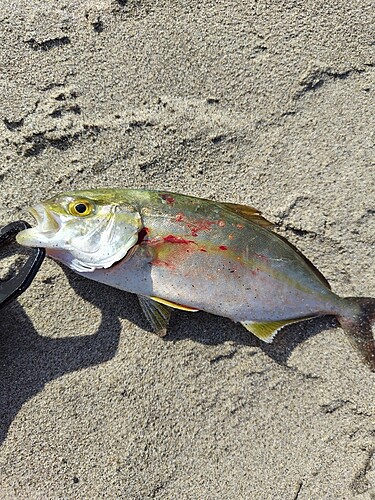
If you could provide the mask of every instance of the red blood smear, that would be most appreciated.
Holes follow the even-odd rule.
[[[197,237],[199,231],[207,231],[211,230],[211,226],[216,223],[206,220],[197,220],[195,221],[187,224],[191,232],[192,236]]]
[[[227,250],[227,246],[222,245],[218,247],[220,248],[218,249],[223,250]]]
[[[164,242],[175,243],[182,244],[184,244],[195,243],[191,240],[187,240],[181,237],[177,237],[172,235],[168,235],[163,238]]]
[[[200,248],[200,251],[203,252],[207,252],[207,250],[203,248]]]
[[[148,233],[149,233],[149,230],[146,226],[139,231],[138,236],[137,244],[138,244],[142,243],[145,239]]]
[[[155,266],[168,268],[171,269],[175,269],[175,266],[171,263],[166,262],[159,259],[155,259],[150,263]]]
[[[167,194],[163,194],[162,193],[161,198],[166,201],[167,204],[172,204],[176,201],[175,200],[171,195]]]
[[[178,213],[175,217],[175,222],[184,222],[191,232],[192,237],[197,237],[199,231],[207,231],[211,230],[212,225],[216,224],[216,221],[214,222],[207,220],[202,219],[194,220],[185,220],[184,214]],[[223,227],[222,223],[225,225],[224,221],[219,221],[221,227]]]

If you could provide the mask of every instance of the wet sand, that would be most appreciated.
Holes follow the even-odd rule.
[[[337,294],[351,296],[374,296],[374,62],[372,2],[361,0],[354,5],[343,2],[241,2],[63,1],[46,6],[46,1],[3,1],[0,16],[0,147],[1,225],[21,217],[31,221],[25,207],[58,191],[99,186],[156,188],[255,206],[323,272]],[[134,296],[87,281],[49,260],[44,263],[31,288],[17,302],[1,310],[0,365],[0,498],[253,499],[372,499],[375,495],[375,377],[361,362],[334,319],[324,318],[290,326],[269,347],[229,320],[202,313],[175,312],[165,340],[150,333]]]

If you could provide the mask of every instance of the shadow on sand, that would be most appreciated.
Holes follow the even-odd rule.
[[[117,350],[121,328],[120,318],[125,317],[141,328],[150,331],[135,296],[88,280],[65,270],[71,285],[79,295],[102,310],[101,325],[95,334],[75,337],[53,339],[39,335],[19,303],[15,302],[0,310],[1,324],[0,347],[0,446],[4,440],[10,425],[24,403],[40,392],[47,383],[65,374],[102,363],[113,358]],[[285,365],[290,354],[297,345],[327,328],[331,328],[336,324],[334,318],[323,318],[289,326],[271,345],[261,342],[240,326],[226,319],[204,313],[184,313],[177,311],[172,317],[168,335],[163,341],[176,342],[185,338],[207,345],[216,345],[228,341],[260,348],[277,363]]]
[[[105,305],[106,301],[102,294],[96,292],[94,287],[88,287],[86,281],[82,279],[75,282],[75,290],[82,296],[100,308],[102,312],[101,323],[98,330],[95,334],[75,337],[53,339],[39,335],[31,322],[18,302],[14,302],[0,310],[1,325],[0,346],[0,445],[1,445],[14,418],[25,402],[41,391],[47,383],[65,374],[102,363],[112,358],[117,350],[121,328],[119,318],[109,313],[109,309]]]

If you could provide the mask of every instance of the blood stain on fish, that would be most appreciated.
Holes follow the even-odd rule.
[[[171,263],[164,261],[160,259],[156,258],[151,263],[153,266],[169,268],[170,269],[175,269],[176,267]]]
[[[146,238],[149,233],[149,229],[146,227],[144,227],[139,231],[138,236],[137,244],[141,244]]]
[[[188,240],[184,238],[178,236],[168,235],[163,238],[163,241],[166,242],[176,244],[185,244],[194,243],[195,245],[195,242],[191,240]]]
[[[221,245],[220,244],[219,249],[224,251],[228,249],[228,247],[223,245]]]
[[[186,224],[189,228],[193,237],[197,237],[199,231],[207,231],[211,230],[211,226],[216,223],[211,221],[210,221],[202,219],[203,220],[198,220],[191,222],[186,222]]]
[[[176,201],[175,200],[172,195],[166,194],[162,194],[161,197],[167,204],[172,204]]]
[[[216,224],[216,221],[211,221],[203,219],[193,220],[186,220],[184,214],[180,213],[175,215],[175,222],[184,222],[189,229],[193,237],[197,237],[200,231],[207,231],[211,230],[212,225]],[[223,222],[225,226],[225,221],[220,221]]]

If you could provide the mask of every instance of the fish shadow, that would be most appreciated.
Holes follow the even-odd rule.
[[[259,339],[249,332],[241,325],[225,318],[216,316],[206,313],[194,313],[194,318],[190,319],[186,318],[189,313],[178,313],[172,318],[168,334],[165,339],[173,342],[187,338],[202,344],[211,345],[218,345],[230,341],[235,344],[258,348],[275,362],[280,365],[288,367],[287,362],[295,348],[307,340],[324,331],[338,326],[338,321],[332,316],[324,316],[304,321],[286,326],[277,334],[272,343],[266,343]]]
[[[121,329],[120,318],[125,318],[151,334],[152,330],[143,315],[136,296],[83,278],[64,268],[70,284],[78,295],[101,310],[101,322],[97,332],[93,334],[74,337],[56,338],[46,337],[38,333],[19,302],[14,302],[0,310],[1,325],[0,346],[0,447],[5,439],[10,426],[23,404],[42,391],[46,384],[66,374],[103,363],[113,358],[117,351]],[[266,344],[249,333],[241,326],[227,319],[202,312],[192,313],[176,311],[172,316],[167,336],[160,341],[175,342],[188,338],[195,342],[207,345],[218,345],[230,340],[236,344],[258,348],[280,365],[286,365],[288,358],[297,345],[326,329],[336,325],[335,320],[329,316],[286,327],[272,344]]]
[[[230,341],[237,344],[261,349],[267,356],[280,365],[287,366],[288,359],[296,347],[310,338],[328,329],[336,328],[339,324],[333,316],[323,316],[287,326],[280,332],[270,344],[260,340],[248,331],[241,325],[223,317],[217,316],[201,311],[194,313],[185,312],[175,309],[172,313],[166,336],[161,339],[166,342],[177,342],[187,338],[195,342],[206,345],[218,345]],[[140,328],[154,334],[153,330],[143,314],[136,295],[116,289],[112,287],[88,280],[74,273],[68,269],[63,268],[71,285],[81,296],[97,305],[99,301],[98,295],[108,297],[103,303],[102,313],[104,317],[112,315],[129,320]]]
[[[324,331],[338,326],[338,322],[334,316],[324,316],[289,325],[282,329],[276,336],[272,343],[265,343],[246,330],[243,326],[226,318],[210,314],[202,311],[191,313],[178,310],[173,310],[167,331],[167,335],[160,340],[167,342],[177,342],[187,338],[198,343],[210,346],[220,345],[230,340],[235,344],[258,348],[278,364],[287,367],[288,360],[295,348],[307,340]],[[119,318],[128,320],[143,330],[155,335],[149,323],[144,316],[136,295],[81,277],[65,267],[61,266],[67,276],[70,284],[81,297],[97,306],[101,303],[103,317]]]
[[[92,289],[87,285],[86,280],[75,280],[74,287],[77,293],[101,309],[102,314],[100,326],[95,334],[61,338],[51,338],[40,335],[36,330],[21,305],[16,300],[0,310],[1,329],[0,342],[0,445],[5,441],[9,427],[24,403],[43,390],[45,385],[63,375],[69,373],[103,363],[113,358],[117,351],[121,329],[121,324],[118,317],[111,314],[105,303],[108,297],[98,292],[92,293]]]

